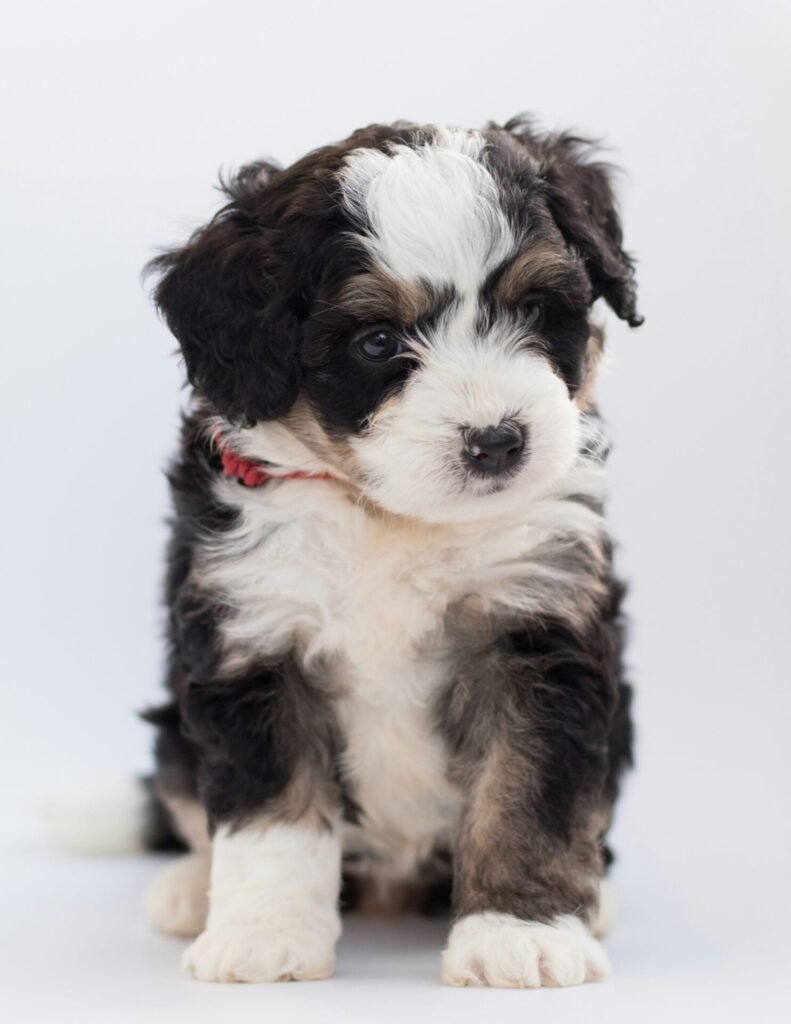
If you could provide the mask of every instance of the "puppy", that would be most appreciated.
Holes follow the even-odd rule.
[[[603,506],[606,449],[597,417],[593,388],[604,339],[589,317],[599,297],[632,326],[638,326],[632,259],[626,254],[607,170],[580,138],[540,133],[524,117],[478,131],[403,123],[370,126],[283,169],[266,162],[247,165],[224,188],[228,203],[183,246],[155,259],[156,301],[181,349],[193,395],[170,476],[174,509],[166,592],[169,615],[168,704],[147,714],[158,730],[154,791],[163,811],[158,822],[192,849],[156,882],[147,899],[149,916],[164,931],[197,937],[182,959],[187,974],[208,982],[326,978],[333,971],[342,899],[370,910],[419,908],[452,891],[452,926],[442,961],[442,978],[449,985],[565,986],[606,977],[608,960],[596,937],[608,829],[621,775],[631,758],[630,691],[621,678],[620,586],[613,577]]]

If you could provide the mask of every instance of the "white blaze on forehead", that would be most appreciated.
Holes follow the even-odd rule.
[[[370,149],[353,150],[341,175],[341,185],[347,207],[366,226],[365,243],[374,258],[396,276],[410,283],[421,279],[438,284],[453,284],[462,294],[478,287],[490,271],[513,252],[515,243],[511,227],[502,209],[497,184],[481,160],[485,142],[480,133],[439,127],[420,146],[394,145],[386,152]]]

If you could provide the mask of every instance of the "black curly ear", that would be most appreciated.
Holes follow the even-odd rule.
[[[635,328],[644,322],[636,309],[636,284],[634,278],[635,262],[622,247],[622,229],[611,180],[611,167],[592,159],[596,149],[591,142],[567,133],[542,135],[535,132],[528,119],[520,117],[508,122],[505,127],[516,139],[526,145],[538,160],[538,171],[551,212],[567,243],[584,257],[594,291],[594,297],[602,296],[618,316]]]
[[[594,296],[602,296],[618,316],[634,328],[644,322],[636,309],[635,263],[622,247],[622,229],[611,181],[611,172],[605,163],[589,161],[590,143],[573,136],[563,134],[549,137],[545,142],[542,174],[551,211],[565,240],[584,256],[594,290]]]
[[[190,383],[205,394],[223,415],[234,421],[249,422],[274,419],[284,414],[296,400],[301,378],[299,355],[300,326],[284,294],[278,294],[270,253],[270,231],[233,201],[181,248],[166,253],[152,261],[148,268],[161,276],[154,293],[156,302],[181,347]]]

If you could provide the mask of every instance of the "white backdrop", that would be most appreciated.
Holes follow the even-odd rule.
[[[786,407],[791,368],[788,287],[791,278],[788,104],[791,7],[781,0],[470,2],[223,2],[24,2],[5,8],[0,33],[2,96],[2,425],[1,784],[5,830],[32,829],[31,803],[54,786],[146,768],[149,736],[132,712],[157,698],[161,658],[158,595],[167,500],[162,471],[175,440],[181,378],[173,341],[156,317],[137,275],[158,246],[179,240],[215,208],[217,171],[266,154],[286,162],[367,122],[399,118],[473,125],[532,109],[551,127],[578,127],[613,144],[612,158],[627,168],[622,192],[628,246],[638,255],[643,329],[610,324],[611,364],[602,403],[615,440],[610,502],[621,568],[632,582],[630,665],[638,689],[639,769],[631,779],[617,828],[624,913],[639,937],[630,962],[662,972],[672,950],[696,950],[734,983],[744,962],[769,964],[787,938],[791,820],[789,812],[789,433]]]

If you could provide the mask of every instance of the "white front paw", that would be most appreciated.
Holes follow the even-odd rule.
[[[317,928],[294,927],[287,930],[259,925],[235,925],[231,926],[211,926],[196,939],[183,955],[182,967],[186,974],[200,981],[215,982],[270,982],[292,980],[315,980],[329,977],[333,972],[335,964],[335,938],[328,935],[325,929]]]
[[[442,979],[446,984],[456,986],[485,986],[515,988],[536,988],[542,986],[567,986],[602,980],[608,976],[610,969],[608,958],[600,944],[590,936],[583,923],[577,918],[570,916],[557,918],[552,924],[526,922],[508,914],[488,912],[462,918],[453,927],[442,960]]]

